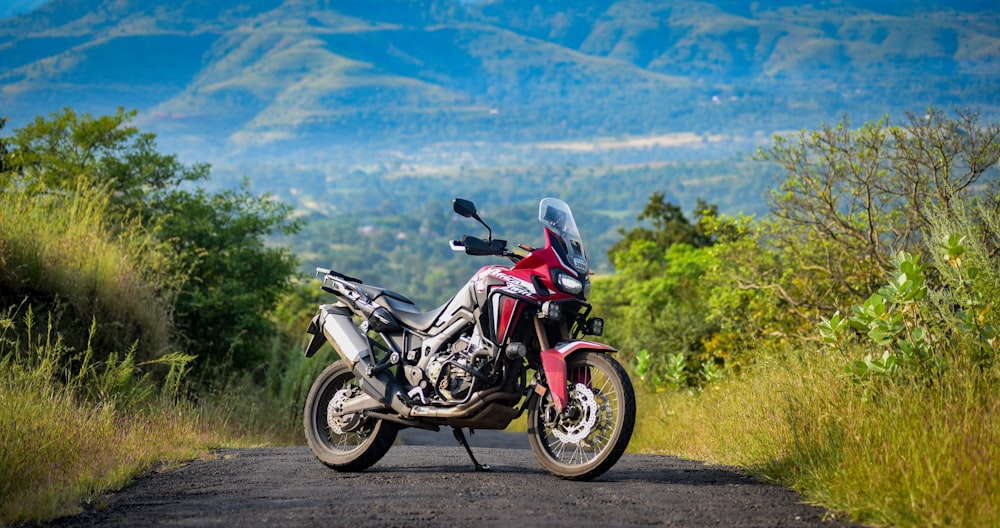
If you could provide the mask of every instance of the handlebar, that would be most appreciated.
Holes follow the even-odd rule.
[[[463,251],[467,254],[477,256],[504,256],[517,263],[523,256],[507,251],[507,241],[498,239],[487,241],[475,236],[465,235],[461,241],[455,240],[451,240],[449,244],[452,251]],[[519,245],[523,250],[528,248],[523,245]]]
[[[456,249],[459,247],[464,247],[464,251],[469,255],[486,256],[505,256],[507,253],[507,244],[506,240],[494,239],[488,241],[471,235],[465,235],[460,242],[456,241],[452,241],[451,248]]]

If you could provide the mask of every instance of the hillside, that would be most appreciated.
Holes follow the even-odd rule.
[[[643,137],[683,132],[697,134],[699,141],[594,148],[623,162],[646,162],[696,149],[710,156],[745,151],[776,130],[796,129],[838,119],[845,111],[862,120],[929,105],[978,107],[991,114],[1000,110],[1000,10],[990,2],[823,2],[806,5],[792,2],[589,0],[459,2],[455,0],[398,0],[359,3],[316,0],[188,1],[51,0],[29,13],[0,21],[0,112],[10,116],[12,127],[64,106],[103,114],[120,105],[141,110],[141,125],[159,134],[163,146],[191,158],[218,162],[280,157],[361,165],[380,160],[403,159],[439,163],[560,162],[589,156],[564,141]]]

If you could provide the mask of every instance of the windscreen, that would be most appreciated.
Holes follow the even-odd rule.
[[[566,203],[556,198],[546,198],[540,201],[539,212],[539,220],[561,239],[568,259],[567,264],[580,274],[585,275],[589,269],[586,255],[581,236],[570,209]]]

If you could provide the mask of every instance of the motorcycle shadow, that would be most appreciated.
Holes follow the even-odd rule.
[[[375,472],[420,474],[433,473],[478,476],[522,474],[534,474],[547,478],[554,478],[538,465],[529,448],[526,434],[498,431],[477,431],[475,435],[469,435],[469,443],[480,462],[491,467],[490,472],[477,472],[463,449],[446,429],[439,432],[417,430],[403,430],[393,447],[382,461],[369,471]],[[760,484],[759,480],[735,467],[709,465],[699,461],[659,455],[626,454],[609,471],[590,482],[623,482],[696,486],[727,486]]]
[[[481,448],[530,449],[526,433],[516,433],[499,430],[477,430],[472,434],[465,434],[472,449]],[[445,447],[460,446],[451,432],[451,428],[446,427],[438,432],[412,428],[403,429],[398,433],[396,445],[419,446],[432,446]]]

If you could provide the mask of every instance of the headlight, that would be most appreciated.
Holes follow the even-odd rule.
[[[584,287],[582,282],[574,277],[564,273],[557,273],[557,284],[562,291],[569,294],[576,295],[580,294],[583,290]]]

